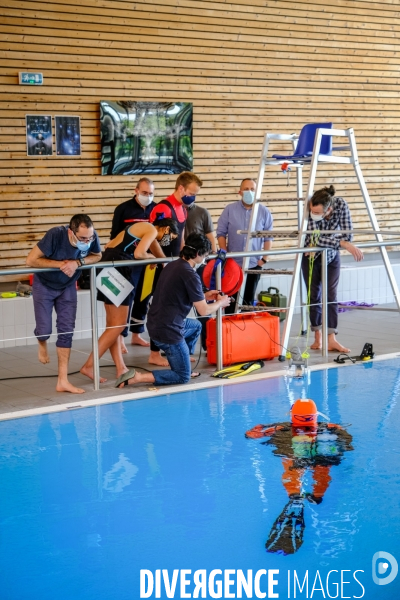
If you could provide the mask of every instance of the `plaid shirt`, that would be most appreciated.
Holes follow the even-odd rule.
[[[324,218],[317,222],[309,217],[307,231],[314,231],[319,230],[321,232],[314,245],[317,247],[331,248],[327,253],[327,260],[328,264],[334,259],[338,250],[339,250],[341,241],[352,241],[353,235],[348,233],[338,234],[329,233],[324,235],[322,232],[325,230],[341,230],[339,229],[349,230],[353,229],[352,221],[349,208],[347,203],[342,197],[335,197],[333,203],[333,211],[328,218]],[[305,240],[305,247],[313,247],[312,236],[307,234]],[[317,251],[316,256],[319,254]]]

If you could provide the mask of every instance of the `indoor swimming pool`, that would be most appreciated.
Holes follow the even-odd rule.
[[[303,379],[280,377],[80,409],[1,422],[0,537],[0,600],[136,600],[140,598],[269,598],[361,598],[384,600],[400,598],[400,574],[396,579],[396,559],[400,561],[400,411],[400,367],[398,358],[306,373]],[[262,439],[247,439],[244,433],[259,424],[287,424],[291,404],[298,398],[312,398],[322,414],[319,422],[335,424],[341,428],[323,428],[318,439],[305,446],[289,426]],[[382,558],[377,552],[390,553]]]

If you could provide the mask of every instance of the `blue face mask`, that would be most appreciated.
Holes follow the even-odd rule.
[[[244,192],[243,190],[242,198],[243,202],[248,205],[252,205],[254,203],[255,193],[254,191],[250,190],[245,190]]]
[[[87,253],[89,250],[91,245],[91,241],[90,243],[87,243],[77,240],[76,247],[83,253]]]
[[[195,202],[196,197],[195,195],[191,195],[191,196],[186,195],[181,198],[183,203],[187,206],[189,206]]]

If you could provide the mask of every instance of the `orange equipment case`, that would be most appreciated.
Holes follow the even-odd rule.
[[[233,315],[226,315],[222,317],[223,366],[234,363],[262,359],[271,359],[280,355],[280,322],[279,317],[264,313],[256,312]],[[207,320],[206,327],[207,335],[206,339],[207,351],[207,359],[209,364],[216,364],[216,318]]]

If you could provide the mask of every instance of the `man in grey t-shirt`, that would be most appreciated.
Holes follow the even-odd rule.
[[[188,214],[185,227],[185,239],[192,233],[196,233],[204,235],[208,238],[211,244],[212,252],[216,252],[216,241],[214,233],[214,228],[211,216],[208,210],[200,206],[196,203],[194,203],[188,207],[187,212]]]

